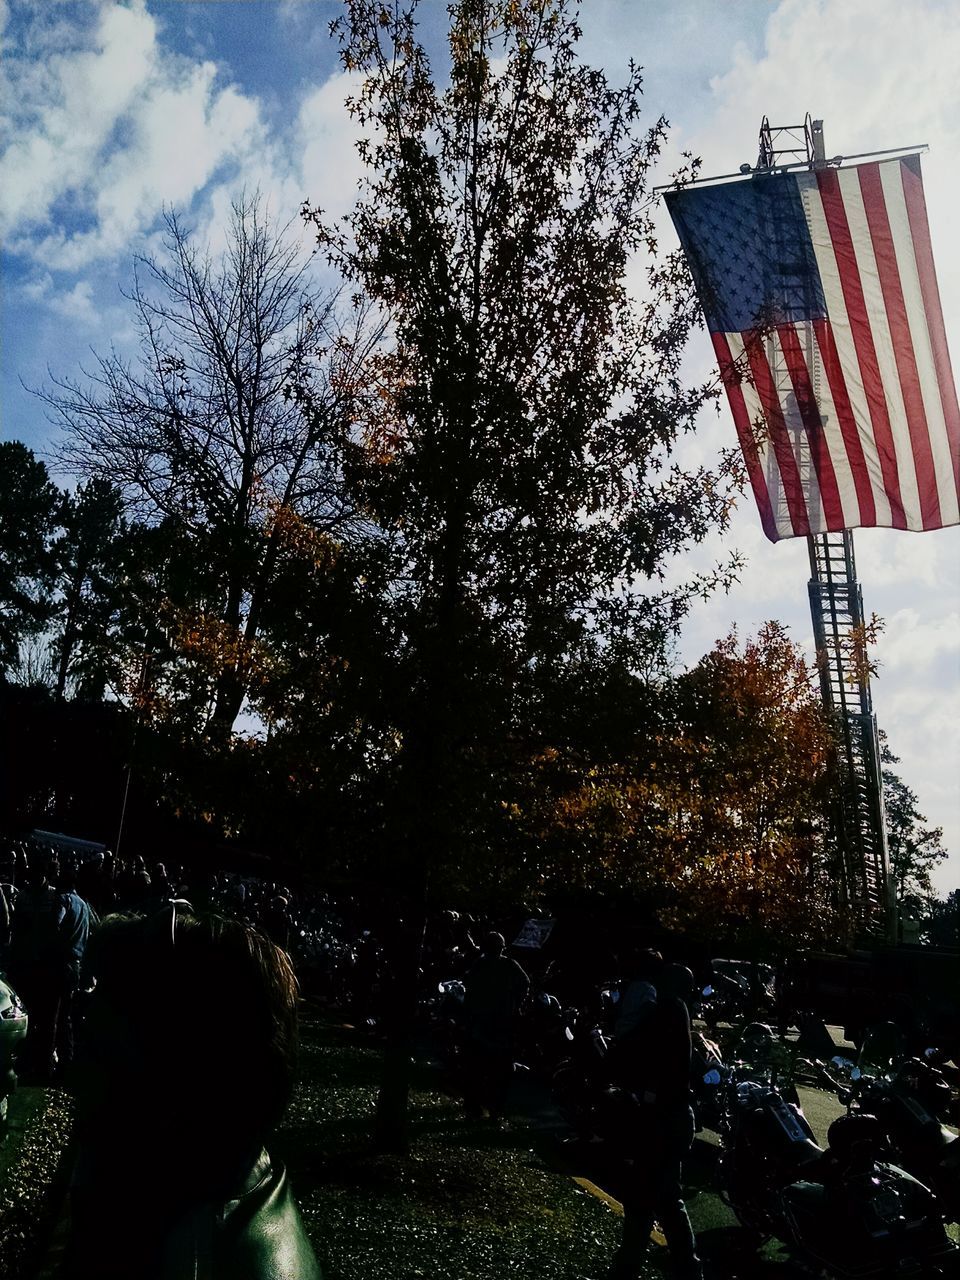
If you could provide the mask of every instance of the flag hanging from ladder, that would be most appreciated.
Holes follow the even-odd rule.
[[[934,266],[918,155],[900,159],[812,171],[759,173],[747,181],[684,188],[667,193],[666,200],[697,286],[765,532],[771,540],[865,526],[926,530],[960,523],[960,418]]]

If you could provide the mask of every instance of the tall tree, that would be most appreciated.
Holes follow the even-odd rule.
[[[927,923],[927,932],[930,942],[937,946],[960,948],[960,887],[949,893],[945,898],[934,900],[931,906]]]
[[[200,726],[219,739],[227,738],[243,703],[277,555],[272,533],[281,512],[291,509],[327,531],[339,530],[352,517],[339,482],[338,442],[353,347],[337,331],[333,297],[319,295],[309,276],[309,260],[281,227],[272,223],[258,195],[235,203],[223,253],[213,257],[174,213],[168,213],[163,254],[137,260],[130,298],[140,338],[139,357],[130,362],[115,351],[97,358],[96,370],[85,381],[58,379],[42,394],[54,422],[66,429],[58,458],[72,473],[114,484],[123,493],[127,511],[153,527],[166,526],[190,557],[193,581],[187,607],[168,620],[168,633],[207,637],[208,650],[196,668],[196,707],[202,708]],[[311,413],[303,414],[299,402],[306,387],[311,391]],[[181,653],[187,667],[200,650]]]
[[[111,629],[117,605],[117,576],[125,524],[122,517],[122,496],[115,486],[100,478],[81,484],[73,495],[66,495],[62,517],[63,531],[53,548],[57,563],[58,609],[51,650],[56,669],[55,693],[58,700],[64,698],[69,684],[85,697],[101,700],[111,675]]]
[[[578,28],[565,3],[467,0],[451,8],[449,89],[439,91],[416,35],[415,11],[352,0],[339,24],[344,65],[366,76],[351,110],[365,128],[366,195],[341,229],[318,223],[319,240],[340,270],[388,314],[393,343],[368,364],[368,395],[356,430],[366,445],[348,473],[357,499],[388,539],[394,557],[393,599],[403,627],[407,685],[414,691],[400,727],[428,785],[463,755],[447,749],[470,709],[469,737],[491,718],[495,735],[526,723],[542,683],[565,663],[628,656],[632,665],[660,647],[694,594],[722,580],[724,573],[668,591],[656,585],[670,557],[726,518],[729,500],[725,474],[682,473],[668,453],[710,393],[679,381],[683,341],[698,313],[679,256],[657,256],[647,182],[666,130],[662,119],[638,134],[640,72],[619,90],[577,59]],[[636,255],[640,303],[629,289],[626,274]]]
[[[669,456],[711,391],[681,382],[682,345],[698,313],[680,255],[660,255],[653,231],[650,175],[665,136],[665,120],[640,128],[641,76],[634,66],[622,88],[578,59],[579,28],[566,0],[460,0],[449,8],[449,84],[438,87],[417,34],[417,6],[385,6],[377,0],[350,0],[337,24],[344,65],[362,84],[348,106],[364,132],[360,147],[366,166],[360,202],[340,227],[307,209],[330,261],[388,319],[390,340],[367,365],[366,398],[353,435],[362,448],[347,471],[356,502],[379,529],[392,562],[389,600],[396,625],[397,741],[396,879],[419,891],[457,857],[483,851],[494,800],[483,783],[489,761],[514,736],[534,738],[557,676],[573,667],[623,661],[632,667],[657,655],[695,592],[706,592],[736,570],[732,564],[674,589],[661,583],[670,557],[727,520],[733,454],[715,471],[682,471]]]
[[[919,811],[917,794],[904,783],[894,768],[901,760],[893,754],[887,742],[883,741],[881,747],[883,794],[891,868],[895,884],[898,907],[921,917],[929,913],[936,898],[930,874],[949,854],[942,844],[943,829],[927,827],[925,816]]]
[[[63,494],[50,479],[45,465],[21,441],[0,442],[0,676],[18,665],[21,644],[42,633],[54,611],[53,593],[56,567],[52,547],[62,508]]]

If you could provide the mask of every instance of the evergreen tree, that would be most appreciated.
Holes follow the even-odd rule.
[[[883,792],[891,867],[899,909],[920,917],[927,915],[935,899],[930,873],[949,855],[942,844],[943,830],[926,826],[927,820],[919,810],[917,794],[905,784],[893,767],[901,762],[884,740],[881,749]]]
[[[61,517],[63,494],[50,479],[45,465],[23,442],[0,442],[0,677],[17,666],[22,644],[41,634],[53,616],[56,561],[53,551],[54,536]]]
[[[118,489],[104,479],[94,479],[80,485],[74,495],[66,495],[62,518],[63,531],[53,547],[57,563],[58,606],[51,651],[56,669],[55,694],[61,700],[69,687],[88,699],[101,700],[111,679],[117,656],[112,643],[113,623],[118,604],[120,549],[126,526],[121,514],[123,500]]]

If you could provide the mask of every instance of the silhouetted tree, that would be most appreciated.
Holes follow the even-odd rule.
[[[173,212],[166,215],[166,239],[161,256],[137,259],[131,301],[140,338],[139,357],[131,362],[112,350],[85,381],[60,377],[42,395],[53,421],[65,430],[58,460],[73,473],[119,487],[128,514],[153,527],[165,526],[177,545],[180,572],[189,564],[192,580],[178,598],[171,595],[163,622],[171,644],[181,650],[181,673],[193,669],[191,703],[199,717],[197,726],[218,740],[227,740],[248,689],[278,551],[273,531],[291,510],[329,533],[341,530],[354,517],[339,479],[339,449],[354,349],[338,330],[333,297],[319,295],[308,272],[309,259],[270,218],[258,196],[235,203],[223,253],[213,257]],[[299,402],[309,386],[311,413],[303,413]]]
[[[55,695],[62,700],[69,684],[86,698],[102,699],[116,661],[113,639],[113,625],[118,607],[118,571],[125,526],[122,516],[122,496],[117,488],[101,478],[80,485],[74,495],[66,495],[61,520],[63,531],[53,547],[57,563],[58,607],[51,645],[56,670]]]
[[[937,946],[960,948],[960,888],[954,890],[942,899],[935,899],[930,905],[927,923],[927,932],[930,942]]]
[[[936,897],[931,880],[931,873],[949,854],[942,844],[943,829],[926,827],[926,819],[919,810],[917,794],[904,783],[894,768],[900,761],[884,740],[881,747],[883,791],[891,869],[895,882],[898,908],[912,911],[921,916],[927,915]]]
[[[53,593],[57,564],[51,547],[61,514],[63,494],[50,479],[45,465],[21,441],[0,442],[0,676],[17,665],[22,642],[40,634],[49,622],[54,610]]]
[[[374,0],[349,0],[334,29],[342,41],[342,64],[360,80],[349,110],[364,131],[359,150],[366,163],[360,201],[339,227],[309,209],[322,249],[358,295],[375,303],[386,322],[388,338],[368,362],[353,435],[361,448],[345,471],[355,505],[366,512],[390,561],[388,600],[398,641],[392,660],[397,683],[393,863],[397,883],[422,900],[426,881],[483,852],[498,799],[484,783],[489,762],[513,736],[535,738],[557,674],[581,665],[654,663],[693,595],[728,579],[733,565],[669,590],[661,583],[670,557],[726,521],[733,453],[714,471],[682,471],[669,456],[711,392],[680,381],[682,346],[699,313],[680,255],[659,255],[653,229],[650,175],[665,136],[665,120],[640,128],[641,76],[635,66],[620,89],[577,58],[580,30],[566,0],[463,0],[450,6],[448,87],[439,88],[416,32],[417,5],[388,7]],[[402,1114],[402,1085],[384,1130]]]

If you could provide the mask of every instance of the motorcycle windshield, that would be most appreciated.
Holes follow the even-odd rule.
[[[742,1080],[748,1079],[760,1084],[773,1085],[787,1081],[792,1077],[792,1058],[789,1048],[773,1034],[769,1028],[748,1028],[742,1032],[737,1044],[735,1054],[735,1069],[737,1077]]]

